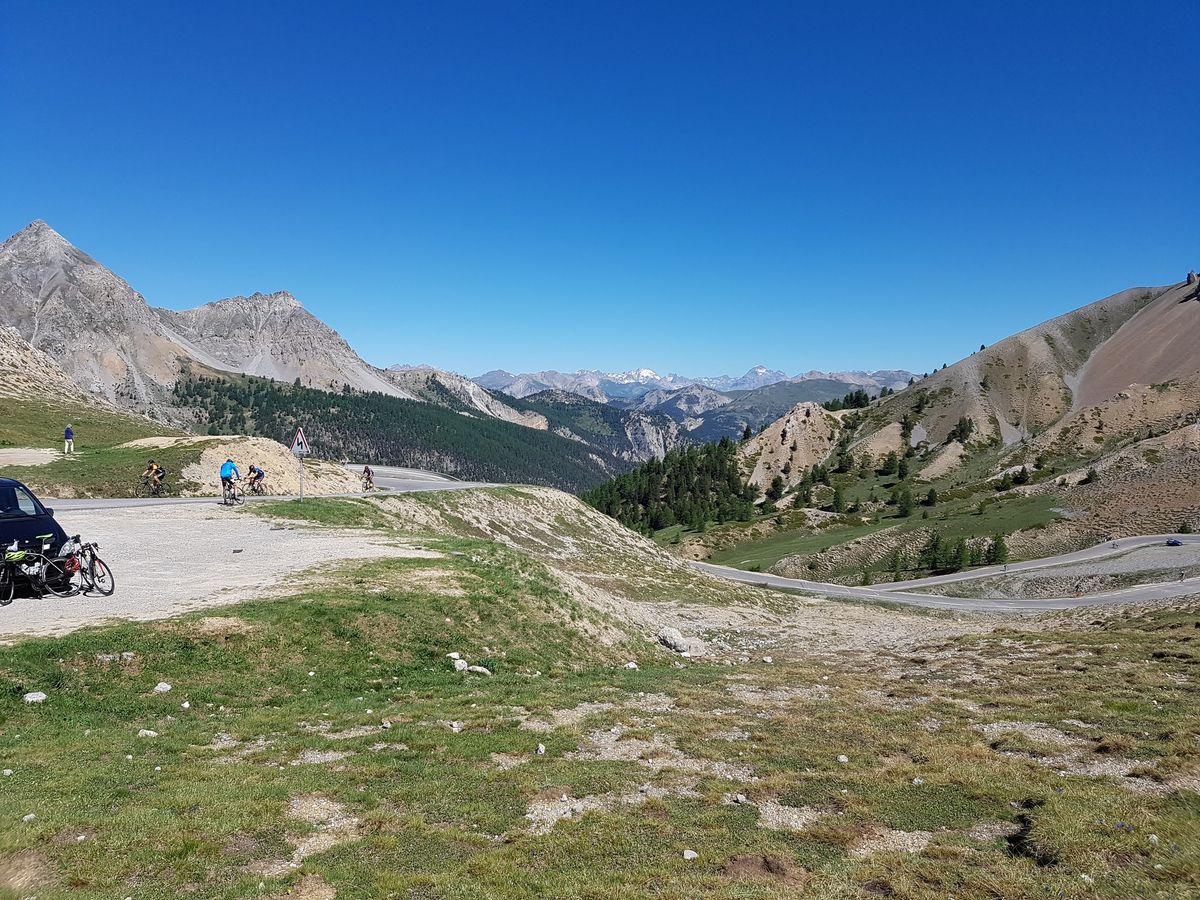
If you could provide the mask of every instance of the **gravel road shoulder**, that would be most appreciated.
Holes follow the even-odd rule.
[[[152,620],[206,607],[235,603],[279,591],[302,573],[352,559],[392,557],[434,557],[438,555],[374,535],[346,530],[293,528],[214,505],[179,505],[129,509],[63,510],[56,516],[68,534],[81,534],[85,540],[99,542],[101,555],[114,570],[117,588],[113,597],[19,598],[0,610],[0,637],[57,635],[114,620]]]

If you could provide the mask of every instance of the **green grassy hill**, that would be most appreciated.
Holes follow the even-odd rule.
[[[22,448],[63,450],[62,435],[66,423],[72,423],[76,437],[76,453],[70,457],[61,457],[45,465],[6,465],[0,462],[0,476],[17,478],[46,497],[99,496],[129,496],[136,493],[140,484],[138,475],[143,471],[150,453],[170,471],[169,492],[180,488],[178,476],[184,466],[198,459],[202,448],[195,446],[149,451],[145,448],[120,446],[127,442],[152,436],[184,434],[178,430],[139,416],[121,413],[103,404],[47,399],[17,399],[0,396],[0,448]]]

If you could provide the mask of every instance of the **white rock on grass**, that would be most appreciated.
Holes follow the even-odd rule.
[[[849,759],[847,755],[841,754],[836,757],[838,763],[845,764],[849,763]]]
[[[46,693],[39,691],[25,693],[23,699],[25,703],[42,703],[48,698]]]
[[[767,664],[773,664],[773,657],[769,656],[762,657],[762,661]]]
[[[140,729],[136,735],[140,738],[154,738],[159,736],[157,732],[153,730],[147,729]]]
[[[637,670],[640,668],[636,662],[631,661],[624,664],[624,669],[629,670]]]
[[[186,710],[190,709],[190,702],[186,701],[184,701],[181,705],[181,709]]]
[[[455,671],[464,671],[468,669],[468,664],[465,660],[459,659],[453,659],[453,666]]]
[[[697,859],[699,854],[696,851],[689,849],[683,851],[683,859],[690,861]]]
[[[460,652],[455,651],[455,652],[446,653],[446,657],[453,660],[459,660],[462,658]]]
[[[6,768],[0,773],[5,777],[11,777],[13,774],[13,770]]]
[[[23,816],[21,821],[26,824],[29,824],[36,820],[36,814],[30,813]]]
[[[665,625],[658,633],[657,639],[660,644],[677,653],[689,656],[700,656],[704,654],[705,648],[703,641],[695,637],[685,637],[678,629]]]
[[[170,692],[172,689],[172,685],[166,682],[160,682],[153,688],[153,692],[161,694]]]
[[[539,743],[536,748],[536,755],[545,755],[546,751],[546,747],[541,743]]]
[[[491,676],[493,673],[485,667],[477,665],[471,665],[467,667],[466,671],[476,674]]]

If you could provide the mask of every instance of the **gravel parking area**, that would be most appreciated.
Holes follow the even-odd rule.
[[[390,557],[432,557],[438,555],[361,532],[276,525],[247,512],[214,505],[185,505],[89,510],[62,510],[55,516],[67,532],[99,543],[101,555],[114,571],[117,588],[112,597],[33,598],[19,597],[8,607],[0,607],[0,636],[55,635],[116,619],[150,620],[204,607],[228,604],[263,596],[284,587],[298,573],[350,559]]]

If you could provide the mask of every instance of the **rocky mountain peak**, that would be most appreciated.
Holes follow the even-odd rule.
[[[77,248],[42,219],[37,219],[0,244],[0,255],[13,262],[37,266],[41,271],[80,266],[100,266],[93,258]],[[117,277],[106,271],[113,279]]]

